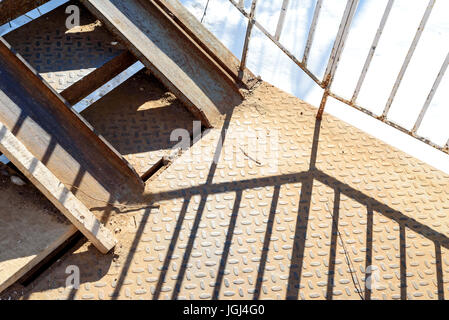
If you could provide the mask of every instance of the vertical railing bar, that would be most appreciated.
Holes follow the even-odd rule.
[[[349,32],[350,26],[356,10],[359,0],[347,0],[347,4],[340,25],[337,35],[326,70],[323,80],[329,87],[332,81],[333,75],[337,67],[347,36]]]
[[[309,32],[307,41],[303,56],[303,63],[306,67],[307,65],[308,59],[310,51],[314,38],[315,33],[317,26],[322,5],[323,0],[318,0],[316,4],[312,21],[311,26]]]
[[[349,32],[350,27],[360,0],[347,0],[346,7],[328,63],[323,80],[321,81],[311,72],[307,68],[307,62],[313,41],[319,18],[323,0],[317,0],[302,61],[300,61],[278,42],[282,31],[283,27],[279,25],[284,23],[280,15],[276,32],[274,36],[266,30],[255,19],[255,12],[257,0],[253,0],[250,13],[246,12],[242,7],[243,0],[228,0],[249,20],[246,32],[244,48],[242,54],[242,62],[239,68],[245,68],[251,35],[252,29],[254,25],[266,36],[271,40],[292,60],[318,84],[324,91],[317,118],[321,118],[323,112],[328,98],[330,96],[391,126],[418,139],[423,142],[439,150],[449,154],[449,139],[444,146],[438,145],[424,137],[419,136],[417,132],[443,78],[449,66],[449,52],[444,62],[423,107],[412,131],[408,130],[393,122],[389,121],[386,117],[411,59],[432,11],[436,0],[430,0],[407,55],[404,61],[389,100],[382,116],[378,116],[369,111],[357,105],[356,101],[362,87],[374,55],[394,4],[394,0],[389,0],[374,39],[363,68],[355,90],[351,100],[345,99],[335,94],[330,90],[339,61],[341,55]],[[289,1],[284,0],[283,7],[287,8]]]
[[[258,0],[253,0],[251,5],[251,9],[250,14],[248,19],[248,23],[246,32],[244,45],[242,55],[240,70],[244,70],[246,66],[247,56],[252,29],[254,25],[254,20],[257,1]]]
[[[336,69],[337,69],[341,54],[342,54],[344,47],[354,15],[358,6],[359,0],[348,0],[340,25],[337,35],[326,70],[323,80],[324,89],[325,89],[320,105],[319,109],[317,113],[317,119],[321,119],[325,108]]]
[[[283,1],[279,18],[275,34],[275,38],[278,42],[279,41],[282,31],[284,24],[285,19],[288,6],[289,2],[289,0],[283,0]]]
[[[434,6],[436,0],[430,0],[426,10],[413,40],[405,59],[402,66],[397,78],[382,115],[382,117],[386,118],[399,88],[406,71],[420,39],[426,24],[430,16],[432,10]]]
[[[429,107],[440,84],[449,64],[449,52],[442,66],[430,92],[421,111],[419,116],[412,130],[412,133],[416,133],[418,130]]]
[[[309,70],[286,48],[269,33],[257,20],[254,20],[254,25],[269,39],[279,48],[296,64],[315,82],[321,87],[323,87],[322,82]]]
[[[288,57],[290,59],[298,66],[318,85],[323,88],[322,82],[309,70],[305,67],[303,63],[296,58],[293,54],[278,41],[274,38],[274,36],[269,33],[255,18],[254,21],[254,26],[276,45],[279,49],[283,51]],[[249,13],[246,12],[240,8],[231,0],[230,1],[240,12],[244,17],[249,18]]]
[[[374,39],[370,49],[363,68],[351,101],[352,103],[356,103],[357,98],[365,79],[376,49],[377,47],[385,26],[391,11],[394,1],[395,0],[389,0],[389,1],[386,7],[382,18]]]

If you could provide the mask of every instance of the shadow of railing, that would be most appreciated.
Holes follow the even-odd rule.
[[[261,178],[244,180],[237,182],[211,183],[210,174],[206,184],[199,186],[161,193],[153,195],[159,200],[166,200],[178,198],[180,193],[184,195],[184,203],[164,263],[153,298],[158,300],[162,288],[187,207],[191,198],[196,195],[201,195],[201,201],[196,213],[196,217],[176,280],[176,284],[172,298],[176,299],[180,290],[201,219],[207,196],[225,192],[235,192],[236,196],[216,279],[212,298],[218,299],[238,214],[243,190],[269,186],[274,187],[274,191],[265,234],[254,292],[254,299],[260,298],[271,237],[281,186],[285,184],[298,183],[302,184],[296,225],[288,279],[286,299],[297,299],[299,292],[302,275],[304,254],[314,181],[318,181],[334,190],[334,203],[332,215],[332,230],[328,265],[326,299],[333,299],[333,294],[337,247],[339,242],[344,245],[339,229],[340,200],[343,195],[365,206],[367,211],[366,253],[365,270],[373,263],[373,212],[377,212],[399,224],[400,242],[399,246],[400,264],[400,296],[402,300],[407,298],[406,228],[421,235],[430,240],[435,244],[437,286],[439,299],[444,299],[443,276],[441,260],[441,247],[449,248],[449,238],[445,235],[356,189],[340,181],[315,167],[316,162],[321,121],[316,120],[309,171]],[[361,299],[371,299],[371,291],[366,289],[370,286],[371,277],[365,277],[365,283],[354,277],[351,259],[345,249],[348,266],[356,291]]]
[[[441,247],[449,249],[449,237],[407,215],[331,176],[316,167],[321,121],[316,120],[308,171],[260,178],[229,182],[213,183],[218,161],[213,162],[205,184],[188,188],[153,194],[152,196],[159,201],[175,199],[183,194],[183,204],[176,223],[153,295],[153,299],[159,299],[165,282],[169,266],[172,260],[189,204],[194,196],[199,195],[201,198],[182,259],[171,299],[177,299],[179,295],[196,239],[208,196],[225,192],[235,192],[235,198],[217,273],[213,290],[212,299],[218,299],[221,290],[243,194],[245,190],[261,187],[273,187],[274,191],[266,227],[254,289],[253,299],[260,299],[276,212],[279,201],[281,187],[286,184],[301,183],[301,193],[296,224],[294,230],[294,238],[285,299],[298,299],[301,284],[304,258],[314,182],[317,181],[331,188],[334,192],[331,234],[327,275],[326,298],[330,300],[334,294],[336,260],[338,243],[344,244],[339,228],[340,204],[343,195],[365,206],[367,211],[366,253],[365,270],[373,263],[373,213],[377,212],[399,224],[400,295],[401,299],[407,299],[407,257],[406,228],[423,236],[435,244],[436,278],[439,299],[444,299],[444,288]],[[144,214],[136,233],[111,297],[113,299],[118,299],[129,270],[138,245],[151,212],[147,210]],[[367,290],[370,281],[365,277],[364,284],[358,279],[352,279],[356,291],[362,299],[371,299],[371,291]],[[229,113],[221,132],[221,142],[216,148],[214,159],[219,158],[231,117]],[[353,277],[353,270],[350,257],[346,256],[349,270]],[[69,296],[72,300],[76,295],[76,290],[72,290]],[[96,281],[94,276],[81,281]],[[106,222],[110,211],[106,215]]]

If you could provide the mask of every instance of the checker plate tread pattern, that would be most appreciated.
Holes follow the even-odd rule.
[[[61,92],[93,71],[99,68],[124,51],[123,46],[117,42],[109,32],[82,6],[75,2],[69,2],[15,30],[3,36],[6,40],[49,84],[56,92]],[[66,21],[70,16],[64,12],[68,6],[75,4],[80,8],[80,26],[67,30]]]
[[[154,77],[146,74],[146,70],[142,70],[83,111],[81,115],[131,164],[140,176],[144,174],[163,157],[169,155],[171,150],[178,142],[178,136],[171,138],[171,133],[177,129],[185,130],[191,135],[194,118],[191,113],[186,110],[178,99],[164,88]]]
[[[162,173],[147,184],[147,190],[159,207],[113,215],[108,224],[120,241],[114,253],[104,256],[99,255],[89,243],[82,243],[42,275],[20,296],[25,299],[211,299],[380,299],[443,299],[449,296],[448,216],[449,210],[449,176],[325,113],[321,123],[315,121],[316,108],[264,82],[226,118],[222,128],[213,129]],[[251,141],[245,137],[250,130],[271,136],[278,132],[278,142],[270,153],[254,155]],[[81,270],[81,286],[79,290],[65,289],[65,268],[76,264]],[[216,146],[221,137],[223,128],[227,128],[222,151],[217,153]],[[213,162],[214,155],[220,154],[218,163]]]

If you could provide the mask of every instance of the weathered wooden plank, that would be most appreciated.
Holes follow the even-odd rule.
[[[88,207],[104,207],[107,202],[125,202],[129,201],[143,190],[143,182],[137,174],[120,154],[101,137],[95,133],[88,123],[84,120],[64,102],[63,98],[46,85],[21,57],[14,54],[4,40],[0,37],[0,120],[28,149],[35,157],[46,165],[57,178],[75,193],[80,200]]]
[[[241,84],[248,88],[252,87],[257,80],[256,76],[248,69],[240,70],[240,62],[238,58],[234,56],[230,50],[225,46],[206,28],[202,24],[177,0],[152,0],[155,2],[166,12],[170,15],[177,24],[231,76],[234,79],[240,84]]]
[[[200,119],[205,126],[209,127],[219,123],[221,116],[241,102],[242,98],[237,90],[219,70],[214,62],[177,26],[170,19],[165,13],[157,8],[152,2],[133,0],[128,1],[110,0],[81,0],[84,5],[95,15],[104,22],[105,26],[120,38],[128,47],[162,83],[180,99],[188,109]]]
[[[32,10],[49,1],[50,0],[2,0],[0,3],[0,25],[2,25],[21,16],[26,13]]]
[[[99,251],[105,254],[116,245],[116,241],[111,232],[100,223],[97,219],[81,201],[76,198],[74,194],[57,179],[45,165],[30,153],[26,148],[3,123],[0,123],[0,149],[21,171],[67,218],[74,226],[88,238]]]
[[[61,96],[65,98],[72,105],[76,103],[100,87],[138,61],[130,52],[126,51],[105,64],[101,67],[95,70],[80,80],[61,92]]]

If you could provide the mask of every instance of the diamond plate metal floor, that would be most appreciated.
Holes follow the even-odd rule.
[[[322,122],[315,121],[316,109],[264,82],[243,103],[228,114],[222,128],[212,130],[157,177],[147,183],[146,189],[157,208],[145,208],[112,213],[107,226],[115,231],[120,243],[113,252],[103,257],[88,243],[82,242],[15,298],[30,299],[274,299],[443,299],[449,296],[448,216],[449,210],[449,176],[325,113]],[[81,285],[78,290],[65,287],[66,267],[77,264],[81,273]],[[222,137],[223,148],[215,148]],[[257,149],[261,144],[267,147],[261,151]]]
[[[3,36],[6,40],[29,64],[59,93],[114,58],[124,51],[123,46],[114,39],[110,34],[89,11],[73,0],[13,31]],[[80,10],[80,26],[67,30],[66,19],[70,16],[65,13],[66,7],[76,3]]]
[[[145,70],[142,70],[85,110],[81,114],[93,127],[111,143],[114,147],[135,169],[139,175],[143,175],[164,156],[168,156],[172,147],[176,145],[177,141],[170,141],[170,136],[173,130],[179,128],[186,129],[191,135],[194,118],[185,108],[175,96],[169,92],[152,76],[147,75]]]

